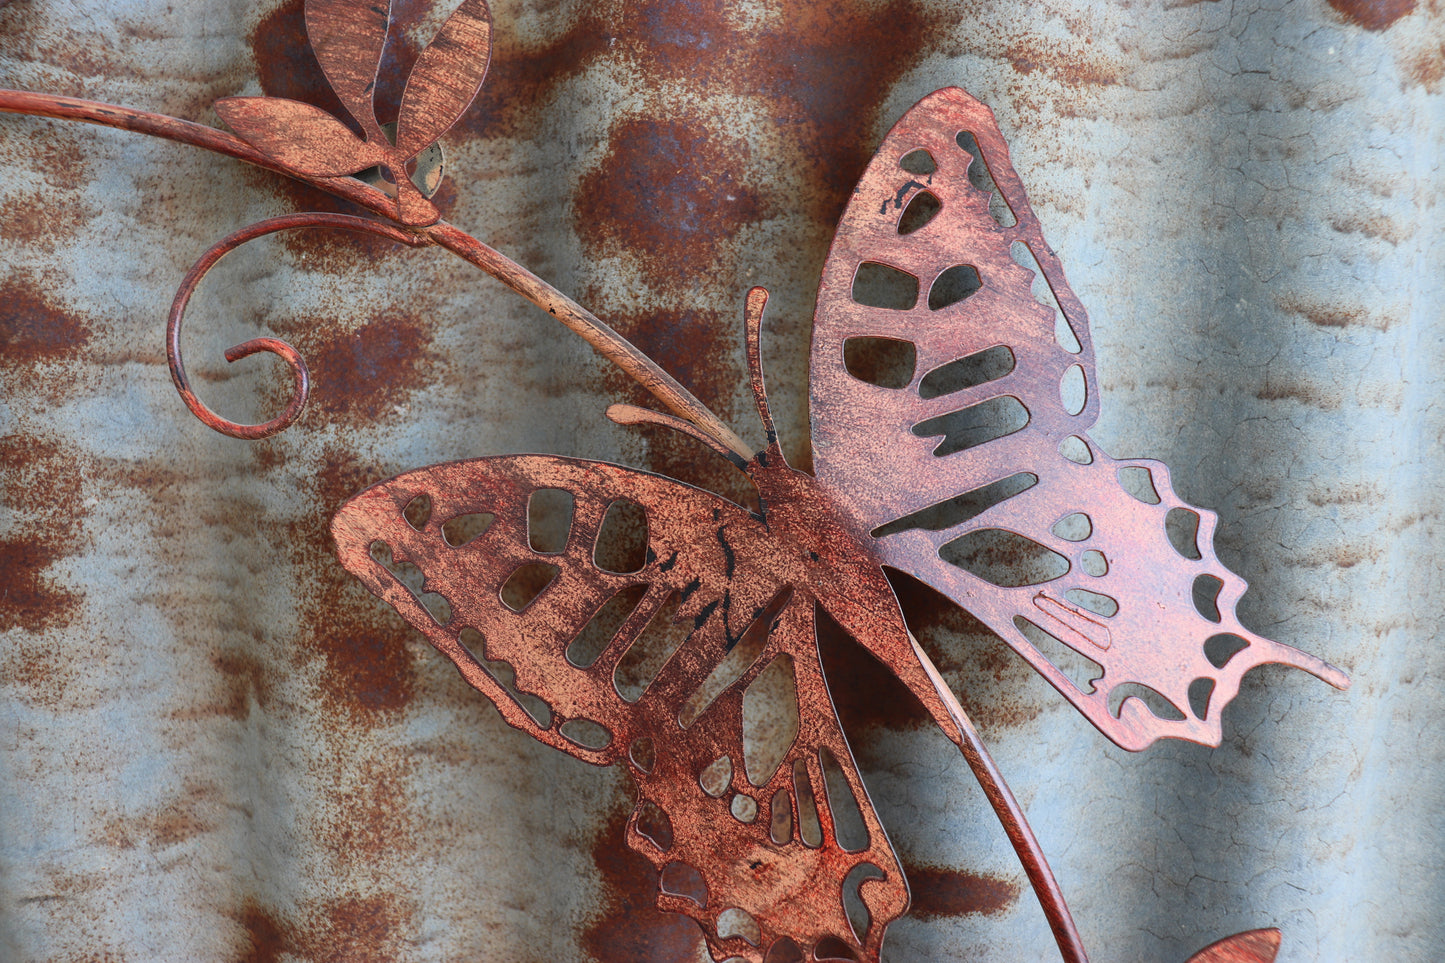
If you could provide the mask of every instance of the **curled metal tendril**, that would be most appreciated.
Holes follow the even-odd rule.
[[[183,364],[180,341],[183,318],[191,296],[205,275],[229,252],[252,240],[284,230],[308,228],[327,228],[377,235],[415,248],[433,244],[429,237],[412,233],[382,222],[350,215],[313,212],[285,215],[263,220],[232,233],[209,248],[188,271],[176,293],[167,322],[167,357],[173,381],[184,403],[199,420],[214,430],[234,438],[256,440],[272,436],[288,428],[302,413],[310,394],[309,372],[304,360],[294,347],[282,340],[266,337],[249,340],[225,350],[228,363],[262,352],[275,354],[284,360],[293,372],[293,388],[291,398],[280,415],[261,424],[245,425],[222,418],[200,401],[192,388]]]

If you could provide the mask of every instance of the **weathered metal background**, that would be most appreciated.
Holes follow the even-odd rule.
[[[1220,557],[1251,582],[1244,621],[1353,671],[1348,695],[1281,668],[1257,671],[1226,715],[1223,748],[1167,744],[1133,756],[1113,748],[986,630],[915,585],[902,586],[921,638],[939,657],[1030,812],[1096,960],[1178,960],[1224,933],[1275,923],[1286,932],[1280,960],[1433,959],[1443,954],[1445,742],[1431,724],[1443,697],[1435,612],[1445,603],[1437,551],[1442,313],[1441,149],[1445,139],[1445,13],[1435,0],[1264,3],[594,2],[496,3],[495,62],[478,106],[449,138],[443,214],[532,268],[626,332],[755,443],[742,349],[741,296],[755,282],[774,292],[764,343],[784,449],[804,461],[807,331],[832,224],[889,123],[929,90],[959,84],[994,107],[1047,235],[1093,316],[1104,412],[1095,436],[1114,454],[1163,457],[1185,499],[1220,511]],[[611,425],[602,408],[642,396],[537,311],[449,256],[362,238],[301,234],[260,241],[230,257],[203,285],[189,316],[188,358],[206,401],[238,420],[272,414],[287,388],[258,358],[227,371],[220,350],[260,331],[291,338],[313,364],[314,406],[296,430],[252,444],[212,435],[178,404],[165,369],[162,322],[179,277],[209,242],[258,217],[334,203],[274,176],[172,144],[46,120],[0,118],[0,223],[4,508],[0,527],[0,958],[20,960],[700,960],[693,924],[651,910],[652,871],[621,839],[630,802],[623,775],[575,762],[509,729],[418,636],[339,567],[325,533],[335,507],[361,487],[407,468],[475,454],[539,451],[614,459],[718,486],[733,483],[688,441]],[[914,911],[892,927],[885,960],[1052,959],[1044,919],[957,753],[850,642],[833,641],[825,657],[866,778],[913,881]],[[0,6],[0,84],[115,101],[212,123],[216,97],[262,93],[330,102],[304,40],[300,5],[20,0]],[[428,37],[447,9],[396,3],[412,38]],[[404,68],[415,41],[389,55]]]

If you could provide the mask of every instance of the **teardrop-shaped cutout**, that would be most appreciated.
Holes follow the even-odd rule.
[[[422,493],[411,499],[403,510],[404,517],[410,526],[419,532],[424,530],[431,516],[433,504],[431,498],[428,494]]]
[[[1091,520],[1087,514],[1075,512],[1063,517],[1051,527],[1051,532],[1056,536],[1062,539],[1073,542],[1080,542],[1088,540],[1093,534],[1092,524]]]
[[[1059,444],[1059,451],[1064,457],[1075,464],[1084,465],[1092,464],[1093,458],[1091,450],[1086,442],[1078,436],[1068,436]]]
[[[935,280],[930,289],[928,300],[929,309],[937,311],[956,304],[966,299],[978,291],[982,285],[978,271],[973,265],[959,264],[945,270]]]
[[[1085,375],[1082,366],[1074,364],[1066,368],[1060,379],[1060,397],[1062,405],[1068,414],[1072,416],[1077,416],[1084,410],[1087,400],[1087,388]]]
[[[495,516],[490,513],[469,513],[453,517],[442,525],[443,540],[451,547],[459,548],[473,541],[487,531],[495,520]]]
[[[533,492],[528,503],[528,539],[532,550],[540,554],[556,554],[564,551],[571,528],[575,499],[571,492],[554,488],[542,488]]]
[[[1161,501],[1153,481],[1152,474],[1149,469],[1142,466],[1125,466],[1117,470],[1117,477],[1125,492],[1138,501],[1151,505],[1158,505]]]
[[[936,172],[937,164],[931,153],[925,149],[919,148],[907,153],[900,158],[899,164],[900,168],[909,173],[919,176],[927,176]]]
[[[504,604],[514,612],[522,612],[556,579],[560,571],[558,566],[535,562],[525,564],[516,569],[503,585],[500,591],[500,597]]]
[[[900,216],[897,230],[900,235],[910,235],[928,225],[942,211],[942,203],[931,191],[917,191]]]

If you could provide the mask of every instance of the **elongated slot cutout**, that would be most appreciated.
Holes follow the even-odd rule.
[[[1110,691],[1108,703],[1110,714],[1119,719],[1123,702],[1130,698],[1136,698],[1143,702],[1152,714],[1162,721],[1183,721],[1187,716],[1166,697],[1154,689],[1139,683],[1130,682],[1120,684]]]
[[[1104,671],[1100,664],[1080,653],[1055,636],[1031,621],[1020,616],[1014,616],[1013,621],[1017,629],[1042,656],[1057,669],[1082,693],[1091,693],[1094,689],[1094,682],[1103,677]]]
[[[979,529],[967,533],[941,546],[938,553],[944,561],[996,586],[1010,588],[1043,584],[1061,577],[1069,571],[1070,565],[1067,558],[1020,534],[1001,529]]]
[[[404,561],[394,561],[391,547],[385,542],[378,540],[371,543],[369,550],[372,559],[388,571],[423,607],[431,618],[439,625],[447,625],[452,619],[452,605],[442,594],[425,590],[426,578],[421,569],[412,563]]]
[[[773,795],[769,805],[770,813],[770,838],[776,845],[782,845],[790,841],[792,837],[792,803],[789,791],[785,788],[779,788]]]
[[[1201,556],[1197,539],[1200,517],[1196,512],[1182,508],[1171,508],[1166,515],[1166,531],[1170,544],[1181,557],[1190,560],[1199,560]]]
[[[633,574],[639,572],[646,566],[649,534],[646,512],[640,505],[627,499],[618,499],[610,504],[599,529],[594,548],[594,564],[601,570],[616,574]]]
[[[1026,427],[1029,422],[1029,412],[1019,400],[1011,396],[998,396],[968,407],[920,422],[911,429],[913,434],[921,438],[943,436],[933,452],[936,457],[944,457],[982,445],[1014,433]]]
[[[502,660],[490,660],[486,658],[484,637],[477,629],[467,626],[460,631],[458,640],[477,663],[523,710],[542,729],[549,729],[553,720],[552,711],[548,703],[535,694],[521,690],[516,686],[514,670],[510,663]]]
[[[761,653],[775,622],[791,599],[792,591],[791,587],[782,589],[753,621],[730,650],[726,652],[705,680],[689,697],[680,710],[678,718],[679,725],[685,729],[691,726],[712,704],[724,692],[742,677]]]
[[[623,588],[602,604],[567,648],[565,656],[572,665],[583,669],[592,666],[645,596],[648,586],[639,584]]]
[[[1035,301],[1053,311],[1056,344],[1070,354],[1079,354],[1083,348],[1064,314],[1048,281],[1029,246],[1024,241],[1014,241],[1010,247],[1010,254],[1015,263],[1032,272],[1031,293]]]
[[[930,288],[928,299],[929,308],[935,311],[950,307],[965,300],[982,288],[982,281],[975,266],[967,264],[959,264],[946,269],[936,278]]]
[[[796,679],[792,656],[785,653],[778,656],[750,683],[744,693],[742,708],[743,758],[748,781],[755,786],[765,786],[772,778],[799,734],[800,718],[796,687]]]
[[[843,351],[845,370],[855,379],[874,386],[896,390],[907,387],[912,381],[916,365],[916,347],[912,342],[884,337],[855,337],[844,340]]]
[[[1111,618],[1117,614],[1119,610],[1118,602],[1110,596],[1084,589],[1069,589],[1065,594],[1066,599],[1083,609],[1105,618]]]
[[[561,570],[558,566],[539,562],[532,562],[523,565],[516,569],[503,585],[500,591],[500,598],[507,607],[519,613],[531,605],[556,579]]]
[[[559,727],[560,734],[578,746],[593,750],[599,750],[607,748],[613,740],[613,734],[608,728],[592,720],[580,718],[568,720]]]
[[[1069,415],[1076,416],[1082,413],[1087,403],[1087,387],[1086,378],[1082,366],[1075,364],[1066,368],[1060,380],[1060,398],[1062,406]]]
[[[933,369],[923,376],[919,384],[919,394],[922,399],[928,400],[971,388],[997,380],[1011,373],[1016,365],[1016,359],[1010,348],[1004,345],[996,345],[982,351],[976,352]]]
[[[1017,219],[999,190],[989,169],[987,161],[972,132],[965,130],[956,134],[956,143],[972,157],[967,170],[967,177],[971,186],[989,194],[989,212],[1000,227],[1014,227],[1017,223]]]
[[[919,290],[919,279],[909,273],[879,262],[862,262],[856,271],[852,287],[852,300],[864,306],[894,310],[910,310],[917,304]]]
[[[1038,476],[1028,472],[1021,472],[919,510],[875,529],[870,533],[875,539],[911,530],[942,531],[964,524],[1004,501],[1033,487],[1038,483]]]
[[[801,758],[794,761],[793,768],[793,788],[797,802],[799,835],[803,843],[810,848],[818,848],[822,843],[822,831],[816,804],[813,786],[809,775],[806,760]]]
[[[637,703],[644,693],[674,654],[687,640],[692,630],[691,622],[674,622],[679,606],[677,594],[673,593],[663,603],[620,660],[614,672],[614,686],[622,700],[631,703]]]
[[[551,488],[543,488],[532,493],[528,505],[528,538],[531,549],[540,554],[557,554],[565,550],[571,527],[574,508],[574,496],[566,490]]]
[[[827,746],[819,747],[818,754],[823,773],[828,809],[832,817],[836,843],[846,852],[860,852],[868,848],[869,835],[859,802],[848,782],[841,763]]]
[[[920,230],[932,221],[942,211],[942,203],[931,191],[923,190],[915,193],[900,215],[897,229],[899,234],[905,236]]]

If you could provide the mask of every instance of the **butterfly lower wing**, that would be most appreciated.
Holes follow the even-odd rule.
[[[878,560],[924,580],[957,601],[1004,638],[1109,738],[1128,749],[1141,749],[1162,736],[1218,744],[1221,712],[1248,669],[1267,661],[1295,665],[1341,687],[1345,674],[1312,656],[1253,634],[1238,623],[1233,610],[1246,585],[1220,564],[1211,546],[1215,515],[1180,502],[1158,462],[1112,460],[1086,437],[1099,405],[1087,317],[1043,238],[990,110],[961,90],[947,88],[926,97],[894,127],[865,173],[841,221],[820,285],[812,345],[812,428],[818,481],[873,539]],[[1081,661],[1085,671],[1068,674],[1062,665]]]
[[[857,773],[823,680],[814,632],[815,600],[805,586],[790,586],[777,576],[769,533],[761,520],[720,497],[655,475],[601,463],[542,456],[513,456],[444,464],[405,474],[355,496],[338,514],[332,526],[342,563],[451,659],[467,681],[494,702],[510,725],[592,764],[626,763],[639,784],[639,804],[628,823],[628,842],[660,871],[659,907],[697,919],[715,957],[761,961],[770,946],[786,937],[804,948],[837,942],[861,959],[876,961],[886,924],[906,910],[908,895],[900,867]],[[644,528],[644,551],[629,559],[605,558],[610,546],[598,536],[619,506],[634,509],[632,526]],[[538,492],[571,499],[570,517],[550,531],[535,510]],[[844,883],[856,889],[872,923],[853,928],[844,906]]]

